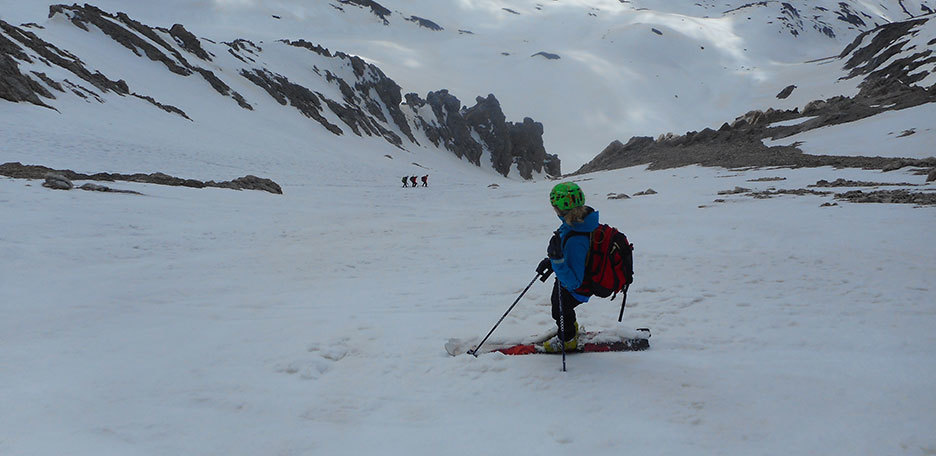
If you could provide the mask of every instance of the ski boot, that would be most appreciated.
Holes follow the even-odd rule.
[[[567,352],[576,350],[578,346],[578,342],[580,335],[584,333],[584,329],[576,321],[574,324],[576,332],[573,338],[564,342],[565,350]],[[559,336],[558,334],[542,344],[546,353],[557,353],[561,352],[563,348],[560,344]]]

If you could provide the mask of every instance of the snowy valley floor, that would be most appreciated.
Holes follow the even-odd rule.
[[[649,352],[569,356],[566,374],[556,356],[447,356],[442,345],[448,338],[483,336],[529,281],[557,222],[545,198],[552,182],[516,183],[483,176],[431,180],[431,188],[401,189],[398,180],[322,188],[283,183],[284,194],[117,183],[112,186],[140,191],[144,196],[45,190],[38,181],[0,179],[0,454],[17,455],[547,454],[825,454],[936,454],[936,287],[936,207],[847,203],[821,208],[832,197],[786,195],[764,200],[716,194],[732,188],[803,188],[822,179],[923,183],[924,177],[907,173],[824,169],[735,171],[692,167],[652,172],[634,168],[583,176],[579,181],[604,221],[620,227],[636,245],[637,280],[629,295],[625,325],[654,329]],[[523,336],[549,329],[548,285],[537,282],[496,332],[498,337]],[[579,308],[579,321],[594,329],[614,327],[620,303],[597,299]],[[651,187],[659,194],[608,201],[607,193],[635,193]],[[788,178],[778,182],[748,182],[773,175]]]

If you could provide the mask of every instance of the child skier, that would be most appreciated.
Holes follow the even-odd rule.
[[[589,234],[599,226],[599,213],[592,208],[584,205],[585,199],[581,189],[576,183],[560,183],[553,187],[549,196],[551,205],[561,221],[561,225],[554,233],[548,244],[547,257],[541,261],[536,270],[545,278],[553,271],[557,274],[551,297],[552,315],[559,329],[557,336],[544,343],[545,351],[556,352],[563,350],[559,343],[564,343],[566,350],[576,350],[579,337],[584,331],[576,320],[574,308],[580,304],[588,301],[590,297],[576,292],[582,285],[586,267],[586,261],[590,246]],[[580,233],[586,235],[576,235],[572,233]]]

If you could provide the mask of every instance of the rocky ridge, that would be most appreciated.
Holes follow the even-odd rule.
[[[412,93],[404,95],[400,86],[377,67],[356,56],[330,50],[304,40],[283,40],[267,44],[240,39],[219,43],[197,37],[179,23],[168,28],[147,26],[123,13],[112,14],[89,4],[81,5],[50,5],[50,20],[63,19],[72,25],[89,32],[95,29],[138,57],[156,62],[177,77],[195,77],[205,80],[207,91],[231,99],[233,109],[252,111],[259,100],[249,100],[231,87],[244,85],[244,80],[261,89],[276,103],[291,107],[335,135],[377,136],[402,149],[424,145],[424,139],[480,166],[491,166],[505,176],[515,169],[524,179],[532,178],[534,173],[561,174],[558,156],[546,154],[542,139],[543,125],[528,118],[519,123],[508,122],[495,96],[479,97],[475,106],[465,107],[445,89],[428,93],[425,100]],[[109,94],[137,97],[170,114],[199,122],[187,114],[183,105],[176,106],[160,101],[158,95],[135,93],[124,79],[103,74],[87,65],[81,58],[42,38],[42,26],[16,26],[0,20],[0,98],[12,102],[25,102],[53,109],[57,97],[69,94],[104,104]],[[300,56],[338,97],[302,85],[273,63],[262,65],[265,46],[309,51]],[[339,3],[369,8],[380,17],[387,17],[392,13],[375,2],[360,0],[346,0]],[[481,162],[487,152],[489,163]]]
[[[840,96],[808,103],[803,109],[752,111],[717,129],[708,128],[679,135],[668,134],[657,137],[633,137],[626,144],[615,140],[593,159],[573,174],[577,174],[646,164],[652,169],[674,168],[693,164],[734,168],[743,167],[818,167],[825,166],[891,170],[906,167],[918,167],[923,174],[936,172],[936,158],[920,159],[855,156],[825,156],[805,154],[795,146],[766,146],[763,141],[783,138],[821,127],[852,122],[892,110],[904,109],[936,101],[936,85],[922,87],[916,84],[930,75],[935,61],[932,47],[936,40],[929,41],[928,48],[920,49],[907,38],[915,35],[933,16],[886,25],[861,35],[838,56],[847,74],[843,78],[862,78],[859,93],[853,97]],[[794,119],[804,119],[795,125],[776,124]]]
[[[283,194],[282,188],[275,182],[270,179],[249,175],[228,181],[202,181],[194,179],[186,179],[172,176],[159,172],[147,174],[141,173],[128,174],[114,173],[98,173],[90,174],[80,173],[70,170],[57,170],[39,165],[26,165],[16,162],[0,164],[0,175],[23,179],[45,179],[51,188],[66,189],[72,189],[71,181],[78,180],[88,180],[112,182],[121,181],[196,188],[212,187],[239,190],[261,190],[276,194]],[[98,191],[109,191],[93,185],[85,188]]]

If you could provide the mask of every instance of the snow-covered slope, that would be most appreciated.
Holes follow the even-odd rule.
[[[751,111],[732,120],[717,120],[701,131],[691,131],[681,135],[667,134],[656,137],[633,137],[625,143],[616,140],[580,169],[578,173],[645,164],[658,168],[685,166],[689,164],[732,167],[763,166],[835,166],[888,169],[912,166],[928,169],[936,169],[936,158],[930,145],[936,137],[936,132],[931,128],[936,100],[936,58],[933,54],[936,47],[936,15],[930,14],[922,17],[883,25],[861,34],[836,57],[801,64],[787,75],[794,81],[778,94],[768,109]]]
[[[696,167],[650,172],[638,167],[590,175],[580,183],[603,220],[622,228],[636,245],[637,276],[622,325],[654,329],[648,352],[570,356],[563,375],[558,357],[448,356],[442,346],[449,337],[483,337],[531,279],[557,221],[546,200],[551,183],[501,182],[500,188],[487,188],[491,177],[450,172],[420,189],[390,188],[374,176],[353,184],[286,185],[283,194],[120,184],[147,197],[53,191],[19,180],[0,179],[0,404],[0,453],[19,456],[128,454],[307,455],[360,454],[665,454],[930,454],[935,447],[936,401],[931,380],[936,374],[933,209],[899,205],[832,204],[833,196],[779,196],[765,200],[716,193],[741,186],[756,190],[800,188],[823,179],[923,183],[908,173],[829,169],[729,171]],[[500,339],[526,336],[550,329],[549,285],[537,282],[492,336]],[[579,319],[589,329],[615,328],[621,302],[596,299],[577,308]],[[634,193],[652,187],[659,194],[609,201],[607,193]]]
[[[442,87],[463,98],[495,93],[509,120],[529,116],[543,123],[546,151],[565,159],[566,173],[590,159],[613,139],[703,129],[715,119],[730,119],[747,111],[774,106],[774,95],[791,83],[806,87],[805,79],[832,80],[838,69],[818,73],[814,65],[803,68],[801,62],[836,55],[861,32],[882,24],[926,13],[935,6],[929,1],[697,2],[592,0],[588,1],[382,1],[264,2],[215,0],[208,2],[158,2],[104,0],[97,5],[109,11],[127,11],[133,18],[152,25],[183,24],[197,36],[225,43],[237,38],[273,44],[282,39],[303,40],[359,56],[376,65],[407,91],[423,96]],[[45,4],[7,1],[1,11],[11,22],[35,22],[46,15]],[[827,88],[819,91],[800,90],[790,102],[827,98],[854,90],[846,86]]]
[[[147,128],[183,141],[179,146],[213,143],[245,145],[259,137],[295,136],[310,143],[328,134],[381,139],[395,147],[401,156],[445,148],[470,163],[528,179],[535,173],[559,174],[559,160],[545,152],[542,142],[542,125],[528,118],[516,123],[507,121],[495,96],[479,97],[473,107],[464,107],[457,98],[444,90],[428,93],[425,100],[414,94],[403,94],[400,87],[377,67],[355,56],[329,50],[304,40],[252,41],[240,38],[222,42],[199,39],[179,23],[169,28],[148,26],[123,13],[112,14],[92,6],[54,5],[44,25],[30,23],[19,26],[0,21],[1,70],[0,99],[28,103],[55,111],[54,122],[35,122],[46,115],[27,105],[5,105],[4,117],[26,124],[26,128],[13,130],[11,136],[32,135],[29,124],[48,131],[64,125],[94,119],[88,130],[94,133],[105,129],[110,137],[134,137],[136,126],[122,123],[123,118],[148,119]],[[41,159],[9,142],[4,154],[22,161]],[[257,154],[257,150],[229,150],[233,162],[245,154]],[[366,167],[393,155],[385,152],[372,154]],[[157,116],[145,111],[138,117],[126,113],[146,109],[166,111]],[[87,117],[74,110],[76,104],[94,114]],[[411,166],[395,166],[394,176]],[[275,151],[268,155],[277,156],[290,151]],[[176,133],[176,129],[187,130],[188,135]],[[347,145],[360,143],[352,138]]]
[[[167,32],[155,31],[191,63],[210,70],[254,109],[218,92],[202,74],[179,75],[91,27],[86,32],[60,14],[46,21],[47,3],[0,0],[0,19],[46,39],[110,78],[96,81],[177,106],[192,120],[136,97],[107,92],[71,72],[19,60],[29,76],[39,71],[69,90],[37,104],[0,102],[0,162],[19,160],[88,172],[162,171],[189,178],[226,179],[252,173],[276,179],[284,194],[118,182],[107,184],[143,195],[49,190],[38,180],[0,178],[0,455],[245,455],[713,454],[932,455],[935,451],[936,313],[935,185],[916,169],[684,167],[653,171],[640,166],[575,176],[591,205],[636,244],[636,275],[622,325],[616,322],[621,302],[596,299],[577,308],[578,320],[588,329],[652,327],[650,351],[570,356],[563,375],[558,357],[448,356],[442,348],[447,338],[483,337],[528,283],[558,222],[547,201],[552,181],[507,179],[433,146],[396,148],[383,133],[339,136],[236,72],[253,58],[334,100],[343,100],[339,82],[314,77],[310,64],[357,82],[350,55],[361,55],[410,93],[447,88],[457,95],[496,93],[510,120],[527,114],[544,123],[547,151],[587,160],[614,138],[715,126],[753,108],[791,107],[856,91],[866,75],[842,81],[843,66],[801,62],[838,54],[872,23],[903,19],[931,1],[790,2],[804,22],[799,26],[782,2],[700,1],[387,1],[386,25],[364,0],[298,1],[103,0],[98,6],[155,26],[185,25],[214,56],[210,63],[194,56]],[[493,335],[500,339],[525,337],[551,328],[548,284],[535,283]],[[305,39],[350,54],[335,59],[280,41]],[[866,135],[905,124],[883,114],[858,125]],[[782,112],[773,132],[820,119]],[[921,121],[911,140],[933,124],[930,104],[908,109]],[[430,173],[428,188],[400,188],[400,175]],[[844,142],[832,140],[823,148],[830,155],[851,155]],[[325,107],[319,113],[333,126],[351,126]],[[866,25],[837,20],[843,4]],[[405,137],[384,103],[386,129]],[[806,141],[835,139],[839,133],[816,130]],[[920,52],[930,45],[921,32],[910,39]],[[790,83],[798,86],[785,101],[774,96]],[[431,19],[440,32],[402,18]],[[873,199],[912,204],[856,204]],[[915,50],[887,46],[902,57]]]

